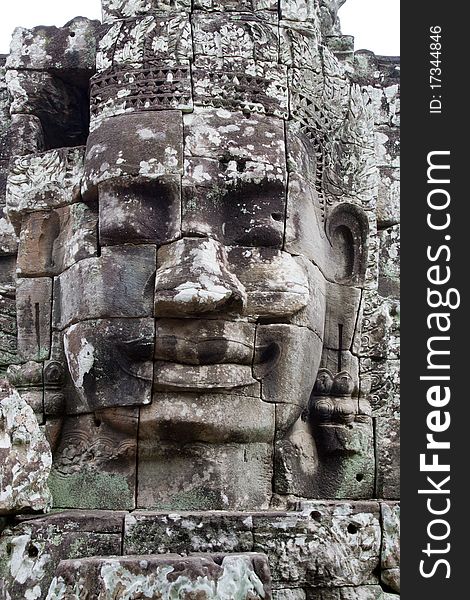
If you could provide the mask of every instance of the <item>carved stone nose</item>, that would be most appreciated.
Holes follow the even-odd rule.
[[[235,275],[230,272],[224,247],[211,238],[184,238],[161,248],[158,252],[157,261],[155,305],[155,316],[175,316],[214,312],[241,312],[246,304],[246,293],[244,287]]]

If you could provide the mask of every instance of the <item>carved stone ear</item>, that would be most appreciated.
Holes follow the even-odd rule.
[[[333,273],[334,278],[337,283],[353,285],[362,285],[364,280],[367,262],[367,240],[369,227],[367,217],[362,209],[352,204],[342,203],[335,208],[329,216],[327,224],[327,234],[332,247],[332,262],[334,266]]]

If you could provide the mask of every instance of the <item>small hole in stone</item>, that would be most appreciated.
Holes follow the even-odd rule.
[[[238,160],[237,163],[237,168],[238,172],[242,173],[243,172],[246,170],[246,161],[244,160]]]
[[[271,216],[273,220],[278,221],[282,221],[283,217],[284,216],[280,213],[272,213]]]
[[[11,555],[13,548],[11,543],[8,543],[6,546],[6,551],[8,555]]]
[[[318,522],[321,522],[322,518],[322,514],[318,511],[313,511],[310,513],[310,517],[314,520]]]
[[[100,419],[96,418],[95,417],[94,423],[97,428],[101,426],[102,422]]]
[[[76,33],[72,31],[69,33],[70,38],[71,36],[72,38],[76,36]]]
[[[28,548],[28,555],[30,558],[34,558],[38,556],[39,555],[39,551],[37,547],[33,545],[30,545]]]
[[[364,479],[364,475],[361,473],[360,473],[356,475],[356,479],[359,483],[360,482]]]
[[[352,524],[349,524],[347,529],[350,534],[357,534],[358,530],[357,526],[351,523]]]

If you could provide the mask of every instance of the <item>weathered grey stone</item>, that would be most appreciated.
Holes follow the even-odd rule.
[[[68,511],[37,518],[31,518],[12,524],[1,532],[0,539],[0,592],[8,593],[11,598],[24,598],[33,597],[38,600],[44,600],[60,560],[81,558],[97,555],[115,555],[121,553],[121,534],[123,525],[124,513],[116,511],[95,511],[86,513],[79,511]]]
[[[387,587],[400,594],[400,505],[397,503],[381,503],[381,504],[381,509],[383,536],[381,556],[381,580]]]
[[[254,549],[267,554],[269,558],[274,587],[287,587],[290,581],[295,581],[297,587],[320,587],[355,586],[378,582],[374,572],[379,563],[380,543],[381,536],[378,504],[373,502],[353,503],[330,503],[310,501],[301,503],[302,513],[297,513],[258,515],[253,515]]]
[[[380,245],[379,264],[379,270],[378,291],[380,295],[386,297],[399,298],[400,294],[400,288],[399,273],[400,263],[399,259],[400,253],[400,227],[398,225],[379,232]]]
[[[335,284],[327,283],[327,307],[325,324],[324,345],[327,348],[337,350],[352,350],[353,339],[355,334],[357,319],[359,311],[361,298],[361,289]]]
[[[126,516],[124,534],[124,554],[165,554],[169,552],[174,552],[179,554],[194,553],[232,553],[249,552],[253,550],[252,514],[244,512],[214,512],[206,511],[194,513],[166,513],[137,510]]]
[[[43,364],[36,362],[30,361],[20,365],[10,365],[7,370],[7,379],[10,383],[20,395],[22,399],[32,408],[39,423],[42,425],[44,420],[44,397],[43,374]]]
[[[12,69],[7,71],[6,79],[12,100],[10,109],[12,114],[26,114],[33,115],[39,118],[43,129],[46,148],[62,148],[83,145],[86,141],[89,120],[86,105],[88,101],[88,78],[90,73],[79,74],[70,72],[68,82],[66,75],[42,70],[20,70]]]
[[[384,600],[397,599],[397,596],[386,594],[380,586],[372,585],[367,586],[349,587],[344,587],[328,589],[308,590],[307,595],[307,600]]]
[[[266,164],[253,160],[231,159],[221,152],[219,159],[190,157],[185,160],[185,174],[183,181],[182,224],[184,235],[210,235],[228,245],[282,247],[284,234],[285,190],[282,170]],[[241,129],[234,124],[234,128]]]
[[[116,19],[121,19],[155,11],[172,11],[176,9],[183,10],[187,10],[191,8],[191,0],[177,0],[174,2],[171,0],[134,0],[130,2],[127,0],[102,0],[103,17],[104,21],[110,21]]]
[[[211,238],[184,238],[159,249],[157,259],[158,268],[156,274],[155,313],[157,317],[164,317],[196,315],[204,313],[240,311],[246,303],[246,293],[238,278],[229,271],[225,248]]]
[[[79,200],[80,182],[82,175],[84,148],[63,148],[42,153],[21,157],[14,157],[10,166],[7,187],[7,201],[8,213],[17,231],[19,231],[21,216],[25,213],[50,209],[68,205]]]
[[[398,360],[375,359],[369,358],[361,358],[360,363],[361,385],[361,396],[368,399],[371,405],[373,416],[398,416],[400,409],[400,364]]]
[[[77,76],[85,72],[91,75],[95,69],[96,45],[99,23],[83,17],[77,17],[61,28],[46,26],[41,26],[30,29],[19,27],[14,31],[9,54],[6,63],[7,68],[12,69],[44,71],[48,70],[58,73],[64,73],[70,77],[72,73]]]
[[[18,156],[41,152],[45,150],[45,143],[43,127],[39,118],[33,115],[19,114],[14,114],[11,118],[10,132],[11,144],[11,154]]]
[[[129,516],[125,532],[120,515],[108,528],[98,516],[56,517],[34,530],[8,531],[1,563],[0,596],[44,600],[59,559],[64,559],[49,595],[121,595],[142,582],[150,590],[158,561],[185,559],[142,555],[208,553],[183,564],[210,562],[207,573],[221,573],[222,553],[268,551],[278,600],[386,600],[398,587],[395,506],[385,501],[380,523],[377,502],[356,503],[352,498],[396,498],[398,399],[398,135],[399,109],[397,60],[353,50],[352,37],[341,35],[337,14],[343,0],[103,0],[105,26],[79,18],[61,28],[17,29],[7,76],[0,56],[0,373],[5,373],[38,419],[53,451],[52,488],[55,507],[196,510],[200,513],[139,513]],[[270,508],[291,508],[298,498],[337,499],[300,504],[295,512],[266,512]],[[209,597],[223,597],[215,576],[208,580]],[[9,170],[7,219],[3,192]],[[51,285],[54,289],[52,329],[50,315]],[[109,576],[97,577],[102,566]]]
[[[153,63],[161,64],[171,61],[178,62],[191,59],[193,55],[192,34],[189,13],[180,11],[165,12],[150,14],[141,17],[126,19],[122,24],[114,48],[112,63],[114,67],[130,69],[134,67],[147,66]]]
[[[4,382],[0,381],[0,459],[0,514],[16,513],[28,510],[37,511],[48,510],[51,503],[51,497],[47,482],[51,467],[52,459],[50,448],[38,424],[32,408],[26,402],[17,392],[4,386]]]
[[[15,294],[15,285],[2,283],[0,287],[0,368],[4,365],[9,365],[19,361],[17,354],[17,324]],[[4,266],[5,257],[0,257],[0,266]],[[8,263],[11,260],[7,259]]]
[[[400,444],[399,446],[400,434],[399,419],[392,417],[378,417],[375,419],[377,468],[377,489],[376,494],[378,498],[395,499],[399,498],[400,492]]]
[[[100,241],[101,245],[109,245],[120,244],[124,240],[128,243],[144,244],[149,243],[160,245],[174,241],[181,235],[181,193],[179,177],[169,176],[156,179],[150,179],[143,177],[121,177],[105,181],[99,184],[99,203],[100,217],[99,221]]]
[[[306,408],[314,383],[312,376],[318,369],[321,356],[321,342],[317,335],[307,328],[283,324],[276,325],[261,325],[257,326],[256,340],[257,352],[254,363],[254,376],[262,381],[262,399],[268,402],[295,404]]]
[[[249,15],[242,13],[216,13],[209,15],[202,12],[195,12],[192,21],[194,36],[193,42],[195,56],[236,57],[277,63],[279,56],[279,38],[277,20],[271,12],[266,11]]]
[[[277,590],[273,590],[273,600],[306,600],[306,592],[301,589],[281,589]]]
[[[68,414],[92,412],[104,408],[123,406],[133,406],[150,403],[153,377],[153,356],[155,327],[153,319],[127,319],[89,320],[77,323],[67,328],[64,333],[64,347],[68,370],[79,401],[75,403],[70,397],[67,407]]]
[[[236,168],[238,161],[246,164],[252,162],[272,166],[267,172],[272,174],[270,178],[284,180],[284,172],[286,167],[284,126],[282,120],[268,116],[255,114],[246,116],[240,111],[229,111],[221,108],[197,107],[193,113],[184,115],[185,156],[211,158],[217,160],[222,160],[227,164],[228,174],[228,179],[236,179],[241,170]],[[207,15],[201,15],[201,18],[207,19]]]
[[[205,389],[205,393],[195,394],[188,393],[184,394],[159,393],[153,394],[152,405],[141,409],[140,416],[140,437],[151,443],[152,439],[169,441],[177,439],[180,443],[193,443],[203,442],[219,444],[230,442],[241,443],[272,442],[275,428],[275,407],[257,398],[227,393],[223,394],[210,394]]]
[[[97,509],[111,507],[115,510],[135,509],[136,462],[138,414],[136,409],[128,408],[104,409],[91,415],[69,416],[63,423],[55,452],[49,484],[53,497],[53,508],[67,508],[71,505],[76,508]]]
[[[12,256],[16,254],[17,250],[17,237],[13,225],[12,225],[4,206],[0,206],[0,259],[4,256]]]
[[[47,600],[80,600],[91,588],[97,600],[103,600],[118,595],[126,597],[132,594],[168,600],[176,595],[180,598],[188,600],[195,597],[205,600],[230,600],[234,598],[242,600],[270,600],[271,596],[269,567],[265,556],[260,554],[251,554],[181,557],[173,554],[165,556],[131,556],[116,558],[96,557],[79,560],[68,560],[60,562],[48,593]]]
[[[49,357],[51,342],[51,315],[52,293],[52,279],[44,277],[31,279],[18,279],[16,297],[16,306],[18,321],[18,355],[25,360],[43,360]]]
[[[400,220],[400,168],[379,167],[380,180],[378,188],[377,211],[377,223],[379,228],[389,227],[397,224]]]
[[[205,443],[185,444],[157,441],[153,439],[139,439],[139,454],[137,504],[138,508],[188,510],[243,510],[266,509],[269,505],[271,494],[272,464],[272,444],[264,443],[253,443],[247,444],[227,443],[222,445]],[[246,477],[246,472],[250,472],[250,478]]]
[[[359,315],[358,326],[355,333],[353,351],[361,357],[368,357],[376,359],[385,358],[392,360],[400,358],[400,340],[399,336],[400,322],[400,305],[399,300],[392,298],[383,298],[374,290],[364,290],[361,302],[361,314]]]
[[[244,313],[252,317],[260,317],[277,318],[290,316],[305,308],[305,314],[310,303],[322,309],[322,279],[318,277],[319,287],[315,286],[315,281],[309,282],[309,276],[318,274],[310,271],[306,265],[296,260],[289,254],[273,248],[259,248],[231,247],[228,252],[228,259],[231,271],[238,277],[246,292],[247,299]],[[322,329],[321,321],[323,314],[312,321],[305,324],[318,332]]]
[[[153,300],[156,259],[156,246],[130,246],[103,247],[101,257],[84,259],[75,264],[55,279],[53,317],[54,326],[59,329],[81,320],[108,317],[142,317],[151,316],[153,312]],[[81,290],[80,296],[76,292],[77,288]]]
[[[328,246],[322,222],[322,213],[313,184],[309,183],[304,179],[293,173],[289,178],[287,204],[285,249],[295,255],[302,255],[313,262],[322,272],[326,277],[329,273],[328,264]]]
[[[165,110],[164,111],[129,114],[122,114],[98,123],[88,137],[86,152],[85,178],[82,184],[82,192],[85,200],[96,197],[96,187],[99,183],[122,176],[142,176],[154,179],[166,175],[181,175],[183,156],[183,127],[181,111]]]
[[[70,206],[48,211],[30,213],[23,218],[21,229],[17,263],[18,274],[24,277],[40,277],[57,275],[82,259],[97,255],[97,215],[95,210],[82,203],[77,203]]]

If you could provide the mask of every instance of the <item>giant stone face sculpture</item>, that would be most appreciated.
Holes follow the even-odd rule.
[[[268,552],[276,587],[291,588],[291,578],[269,553],[279,550],[268,528],[296,531],[290,534],[348,541],[353,535],[362,556],[350,577],[338,572],[315,586],[370,586],[380,546],[377,505],[362,508],[351,500],[387,496],[387,468],[394,460],[395,415],[383,400],[394,395],[396,368],[396,280],[386,259],[392,249],[397,218],[389,182],[395,178],[392,128],[396,107],[395,66],[366,53],[354,55],[349,37],[341,35],[336,13],[343,2],[250,0],[146,1],[103,0],[103,25],[78,18],[62,28],[17,29],[5,76],[11,98],[11,157],[7,186],[9,250],[2,273],[6,285],[1,302],[14,302],[18,325],[14,345],[3,360],[10,383],[33,409],[54,455],[49,483],[53,508],[178,511],[240,511],[246,519],[255,511],[290,509],[302,498],[300,521],[250,522],[259,545],[202,546],[191,541],[166,547],[159,533],[159,549],[139,545],[141,520],[128,516],[129,554],[184,552]],[[215,524],[216,513],[206,512],[210,522],[197,528],[226,527],[223,540],[242,535],[248,524]],[[311,512],[310,499],[349,500],[346,510],[323,504]],[[303,561],[301,586],[313,584]],[[90,83],[90,119],[82,106]],[[387,451],[376,457],[378,431]],[[92,562],[79,566],[87,576],[97,568]],[[371,74],[379,72],[382,81],[370,84]],[[53,590],[66,585],[59,577]]]

